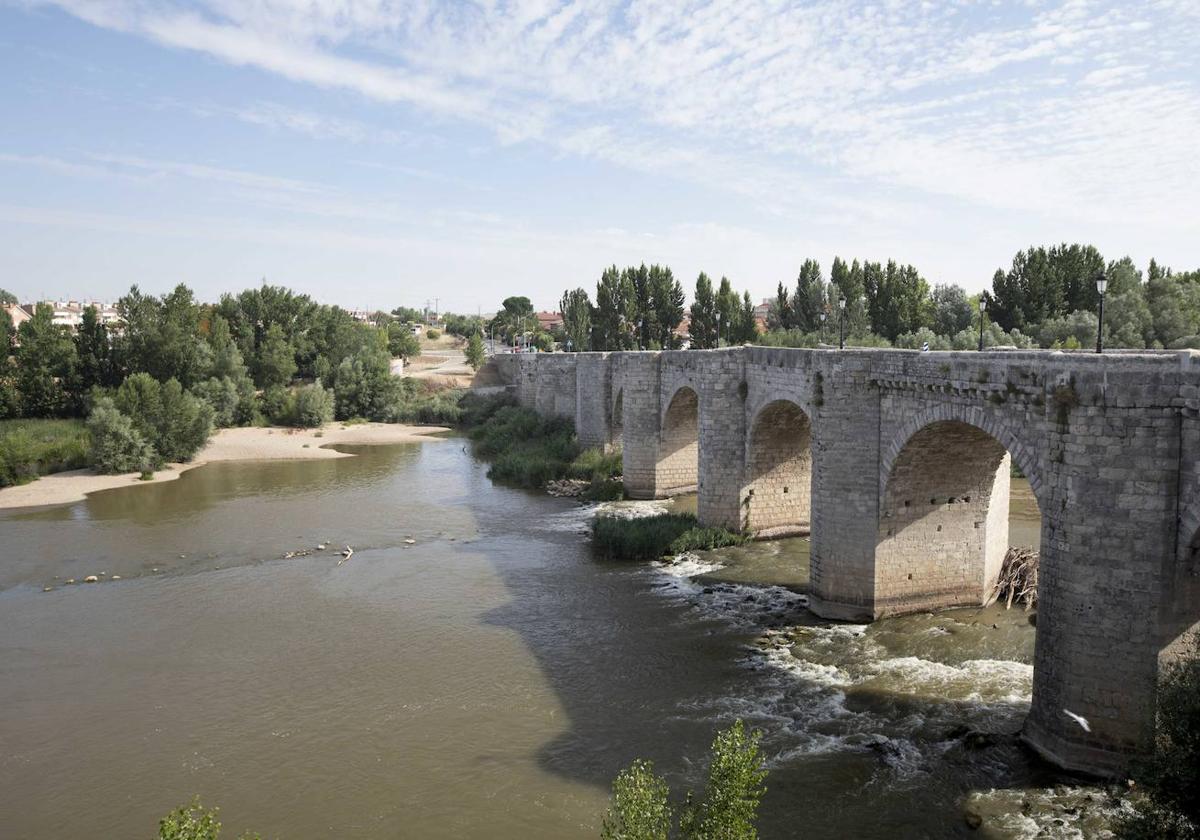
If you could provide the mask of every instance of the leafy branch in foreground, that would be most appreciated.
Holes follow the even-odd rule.
[[[758,835],[754,824],[762,797],[766,791],[764,783],[767,775],[759,747],[761,733],[747,731],[740,719],[731,727],[718,733],[712,745],[709,773],[702,797],[694,803],[690,792],[679,816],[678,831],[673,834],[683,840],[754,840]],[[672,835],[674,813],[669,802],[669,787],[663,778],[655,774],[651,762],[638,760],[618,775],[613,784],[612,802],[603,822],[601,837],[605,840],[668,840]]]
[[[217,820],[218,808],[204,809],[197,795],[188,805],[182,806],[168,814],[159,821],[158,840],[218,840],[221,830],[221,823]],[[248,832],[240,836],[239,840],[261,840],[260,835]]]

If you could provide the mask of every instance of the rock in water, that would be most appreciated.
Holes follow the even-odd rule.
[[[89,575],[84,578],[84,583],[91,583],[98,582],[99,580],[98,576],[94,575]]]

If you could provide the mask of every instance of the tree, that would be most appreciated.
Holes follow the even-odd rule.
[[[9,305],[18,303],[18,300],[15,295],[0,287],[0,305]]]
[[[297,370],[294,350],[287,340],[282,327],[277,323],[270,326],[259,348],[255,373],[255,382],[261,389],[274,385],[285,386],[290,383]]]
[[[619,271],[615,265],[605,269],[597,286],[596,307],[594,321],[596,326],[594,349],[607,351],[626,350],[633,348],[631,325],[634,319],[634,292],[628,273]]]
[[[734,343],[739,330],[738,320],[739,314],[739,299],[734,291],[728,278],[722,276],[716,296],[716,305],[719,318],[718,323],[718,338],[729,344]]]
[[[933,308],[931,329],[938,335],[951,336],[975,323],[978,316],[977,306],[973,304],[962,287],[957,285],[937,284],[932,291],[932,304]]]
[[[1200,334],[1200,283],[1191,281],[1188,274],[1175,274],[1169,269],[1163,269],[1152,259],[1149,266],[1145,291],[1146,300],[1152,318],[1155,340],[1165,347],[1192,346],[1187,340]]]
[[[653,298],[653,284],[650,270],[644,263],[637,267],[630,267],[625,270],[632,293],[632,309],[631,322],[635,329],[634,345],[639,349],[649,349],[653,337],[657,332],[655,322],[656,313]]]
[[[153,447],[157,463],[189,461],[206,443],[211,433],[213,424],[213,410],[209,404],[183,389],[178,380],[171,379],[161,384],[147,373],[136,373],[127,378],[117,390],[113,403],[120,412],[130,418],[134,429]]]
[[[675,332],[684,318],[685,296],[683,288],[669,267],[652,265],[650,271],[654,316],[653,322],[658,332],[656,339],[660,349],[674,349],[679,345]]]
[[[993,278],[992,291],[986,295],[988,314],[1005,329],[1019,328],[1026,331],[1034,329],[1045,321],[1076,310],[1095,310],[1098,300],[1094,278],[1106,268],[1103,258],[1093,246],[1063,244],[1051,247],[1032,247],[1015,255],[1008,272],[998,269]]]
[[[831,283],[837,296],[845,300],[846,304],[844,313],[847,335],[857,335],[870,329],[870,323],[866,313],[865,296],[865,283],[863,271],[857,260],[849,267],[839,257],[835,257],[831,269]],[[837,303],[831,299],[831,303]]]
[[[718,329],[718,310],[711,279],[702,271],[697,278],[694,297],[690,310],[690,322],[689,331],[691,342],[690,349],[711,349],[717,347]]]
[[[519,336],[536,328],[536,319],[533,318],[534,311],[530,298],[523,296],[511,296],[502,301],[502,310],[497,315],[498,325],[505,336],[511,344],[515,344]]]
[[[564,293],[560,301],[560,312],[563,318],[563,329],[572,350],[581,351],[591,349],[592,314],[592,305],[586,290],[579,288]]]
[[[694,802],[690,793],[680,816],[678,836],[686,840],[752,840],[758,836],[755,826],[759,804],[766,790],[764,783],[767,775],[759,745],[761,736],[758,732],[748,733],[740,719],[731,727],[718,733],[712,745],[708,775],[702,796]],[[614,782],[612,802],[603,822],[602,837],[606,840],[668,840],[674,816],[669,803],[669,789],[665,781],[654,773],[652,764],[639,760],[618,775]]]
[[[151,470],[158,460],[152,447],[142,434],[135,428],[131,418],[119,411],[109,397],[101,397],[94,406],[87,422],[87,426],[91,440],[90,462],[95,470],[101,473],[115,473],[142,472]]]
[[[222,825],[217,819],[219,809],[205,809],[197,796],[190,803],[171,812],[160,820],[159,827],[158,840],[219,840]],[[244,833],[239,840],[261,840],[257,834]]]
[[[79,389],[85,393],[95,386],[110,387],[117,384],[112,355],[112,350],[106,326],[99,320],[97,308],[89,306],[84,309],[80,327],[74,338],[79,364],[78,371]]]
[[[68,328],[53,323],[53,309],[48,305],[39,303],[32,318],[22,323],[18,331],[18,342],[14,355],[16,366],[15,382],[22,414],[27,417],[51,417],[67,415],[77,410],[76,378],[78,359],[75,345]]]
[[[421,351],[420,341],[413,333],[412,329],[408,324],[394,321],[387,325],[387,335],[388,351],[393,358],[401,358],[406,361],[419,355]]]
[[[473,370],[477,370],[482,367],[486,360],[485,348],[480,333],[475,333],[469,337],[464,353],[467,362]]]
[[[0,361],[6,362],[11,352],[15,330],[11,317],[6,310],[0,309]]]
[[[806,332],[812,332],[820,328],[820,315],[824,308],[824,283],[819,263],[812,259],[806,259],[800,268],[795,291],[792,300],[793,318],[789,325]]]
[[[787,330],[792,328],[794,324],[794,318],[791,298],[788,291],[783,282],[778,282],[776,297],[772,304],[769,316],[769,325],[772,330]]]
[[[228,321],[219,315],[214,315],[210,322],[209,343],[211,350],[211,364],[209,376],[219,378],[228,378],[236,381],[248,375],[242,354],[233,339]]]
[[[186,388],[207,377],[211,365],[210,348],[200,335],[201,313],[190,289],[181,283],[169,294],[159,298],[143,294],[136,285],[118,301],[117,308],[124,323],[115,344],[115,355],[126,373],[145,372],[160,381],[176,378]]]
[[[651,762],[639,759],[634,761],[630,767],[620,772],[614,781],[612,789],[612,803],[603,820],[601,836],[604,840],[667,840],[672,826],[672,809],[669,803],[669,787],[665,780],[655,774]]]
[[[735,321],[736,328],[732,335],[731,343],[743,344],[753,342],[758,338],[759,332],[756,312],[756,308],[750,295],[749,291],[744,291],[741,308]]]

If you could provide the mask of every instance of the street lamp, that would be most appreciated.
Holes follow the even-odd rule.
[[[982,295],[981,295],[978,302],[978,306],[980,315],[979,320],[980,326],[978,350],[982,352],[984,348],[984,338],[983,334],[984,324],[984,315],[986,307],[986,302]]]
[[[1103,353],[1103,328],[1104,306],[1104,299],[1107,286],[1107,278],[1103,271],[1097,273],[1095,280],[1097,290],[1099,295],[1098,326],[1096,352]]]
[[[716,339],[716,348],[720,348],[720,330],[722,318],[722,313],[718,312],[716,320],[717,324]]]
[[[819,316],[820,320],[820,339],[823,344],[825,337],[825,325],[827,317],[827,313],[824,311],[822,311]]]
[[[844,349],[844,334],[845,312],[847,302],[844,296],[839,296],[838,304],[839,308],[839,349]]]

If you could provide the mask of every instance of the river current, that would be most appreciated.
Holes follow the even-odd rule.
[[[493,485],[460,438],[414,445],[343,448],[357,457],[306,462],[209,464],[168,482],[105,491],[76,504],[0,514],[0,836],[7,838],[153,837],[158,817],[197,794],[217,806],[230,836],[250,828],[280,838],[597,838],[613,775],[636,757],[650,758],[678,792],[702,785],[706,751],[715,731],[740,717],[763,732],[771,773],[759,828],[763,837],[1097,837],[1108,796],[1040,765],[1012,739],[1029,705],[1034,628],[1022,609],[953,610],[857,625],[823,622],[806,611],[808,542],[784,539],[644,565],[609,563],[592,558],[585,538],[592,507]],[[1039,518],[1026,484],[1014,479],[1012,542],[1035,544]],[[662,509],[666,503],[618,503],[616,510],[630,516]]]

